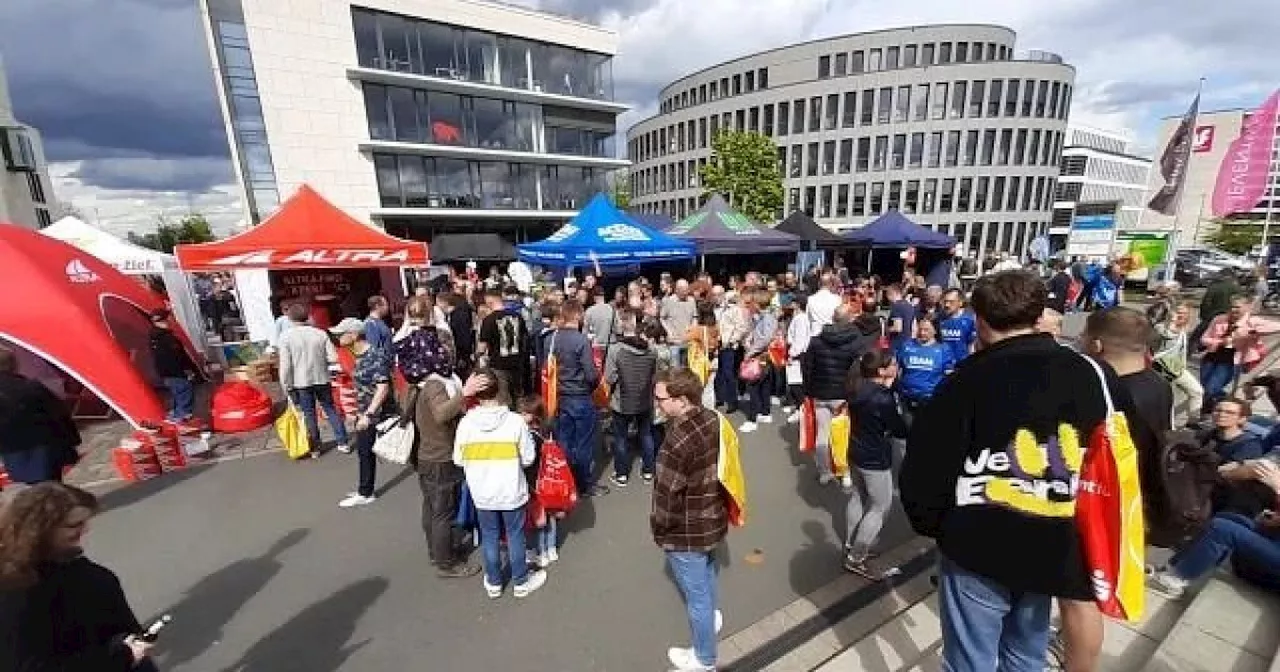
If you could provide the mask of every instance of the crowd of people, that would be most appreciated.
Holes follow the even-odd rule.
[[[818,487],[840,487],[848,496],[842,565],[849,571],[876,581],[897,570],[877,563],[881,529],[897,497],[916,532],[937,539],[944,658],[952,669],[1038,669],[1050,644],[1051,602],[1058,600],[1068,670],[1094,670],[1101,652],[1102,624],[1073,516],[1080,462],[1063,447],[1105,421],[1111,405],[1126,415],[1137,451],[1149,528],[1180,527],[1169,566],[1150,568],[1149,585],[1174,596],[1230,557],[1238,575],[1280,590],[1280,427],[1263,436],[1253,426],[1251,402],[1261,390],[1280,400],[1280,376],[1241,377],[1264,359],[1263,335],[1280,330],[1280,324],[1253,314],[1252,297],[1224,276],[1211,285],[1195,316],[1176,285],[1162,286],[1146,311],[1120,305],[1114,268],[1084,272],[1056,262],[1043,273],[1006,259],[981,274],[962,264],[937,286],[907,267],[898,283],[821,266],[801,274],[638,278],[622,282],[594,273],[521,291],[497,269],[477,283],[455,275],[446,283],[418,288],[401,311],[379,295],[369,299],[365,319],[346,318],[327,332],[309,325],[306,304],[286,304],[277,340],[281,386],[302,411],[312,457],[323,452],[315,410],[324,410],[340,452],[356,453],[357,487],[338,503],[343,509],[376,504],[378,426],[395,417],[415,425],[414,465],[422,491],[422,526],[431,563],[445,580],[481,576],[485,595],[525,597],[546,584],[575,501],[631,487],[638,456],[640,481],[652,491],[651,530],[685,599],[693,646],[667,652],[675,670],[714,670],[721,615],[717,608],[715,552],[729,529],[729,507],[717,467],[728,434],[750,434],[776,421],[809,425]],[[1186,525],[1188,501],[1169,487],[1165,466],[1171,453],[1187,461],[1198,455],[1216,480],[1197,525]],[[99,654],[134,661],[148,651],[126,606]],[[343,418],[328,385],[342,348],[352,355],[356,411]],[[93,503],[75,490],[41,490],[17,497],[67,499],[52,516],[91,514]],[[575,491],[567,502],[543,497],[561,450]],[[1089,312],[1078,339],[1062,336],[1063,314]],[[32,570],[0,563],[0,578],[31,587]],[[0,516],[0,553],[11,542]],[[184,362],[176,361],[172,377],[190,377]],[[481,563],[468,559],[478,544]]]

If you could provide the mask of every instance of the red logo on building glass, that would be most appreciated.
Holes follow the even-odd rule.
[[[1215,126],[1197,126],[1195,130],[1192,147],[1193,153],[1199,153],[1208,152],[1212,150],[1215,132]]]

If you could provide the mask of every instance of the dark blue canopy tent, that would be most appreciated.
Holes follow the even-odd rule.
[[[646,213],[631,211],[623,211],[627,215],[638,222],[654,230],[664,232],[671,228],[675,225],[675,221],[671,218],[663,214],[657,213]]]
[[[903,248],[912,247],[930,249],[951,249],[957,242],[948,235],[933,231],[913,222],[896,210],[891,210],[865,226],[845,233],[843,238],[852,246],[878,248]]]
[[[517,245],[517,256],[522,262],[554,267],[599,266],[617,266],[659,261],[692,259],[697,251],[694,244],[651,229],[614,207],[604,194],[597,194],[574,218],[545,240]]]

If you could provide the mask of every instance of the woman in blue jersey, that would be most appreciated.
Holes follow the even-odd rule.
[[[955,365],[955,359],[950,347],[937,341],[937,330],[934,324],[926,319],[916,323],[916,338],[903,341],[896,353],[901,373],[898,382],[898,389],[908,411],[912,414],[932,396],[935,389]]]

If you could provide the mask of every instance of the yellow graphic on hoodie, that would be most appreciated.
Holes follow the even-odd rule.
[[[963,465],[963,474],[957,481],[956,498],[957,506],[998,505],[1033,516],[1051,518],[1070,518],[1075,515],[1076,493],[1084,453],[1078,432],[1070,424],[1059,424],[1057,433],[1042,445],[1030,430],[1020,429],[1006,448],[1000,452],[985,448],[977,455],[966,459]]]

